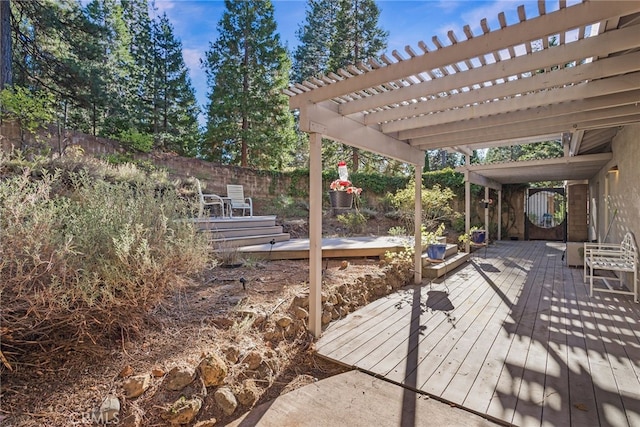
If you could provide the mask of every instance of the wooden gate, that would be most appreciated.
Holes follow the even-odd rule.
[[[527,190],[527,197],[525,207],[525,240],[566,241],[567,219],[567,206],[564,188],[531,188]]]

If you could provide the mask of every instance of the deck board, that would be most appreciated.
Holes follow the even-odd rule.
[[[320,355],[383,377],[395,382],[514,425],[567,426],[640,426],[640,308],[629,296],[599,293],[590,298],[580,269],[566,267],[561,258],[565,245],[545,242],[508,242],[495,244],[475,255],[470,262],[445,279],[408,287],[329,325],[315,347]]]

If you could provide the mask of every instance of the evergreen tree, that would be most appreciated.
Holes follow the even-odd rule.
[[[210,89],[207,125],[207,142],[210,146],[208,158],[228,163],[261,168],[280,169],[289,161],[295,138],[293,117],[288,107],[288,97],[281,92],[288,84],[290,62],[277,34],[271,1],[253,0],[236,1],[225,0],[226,9],[218,25],[219,38],[208,49],[204,63]]]
[[[180,155],[196,156],[200,140],[197,118],[199,112],[194,91],[182,53],[182,43],[175,39],[172,26],[167,16],[163,14],[154,24],[154,32],[155,92],[153,110],[153,132],[156,137],[156,147],[177,151]]]
[[[322,74],[378,56],[381,51],[386,48],[386,39],[389,34],[377,26],[380,12],[374,0],[308,0],[305,24],[299,28],[297,34],[300,44],[294,53],[294,78],[299,81],[314,75]],[[399,166],[388,162],[384,157],[371,153],[361,154],[359,150],[336,142],[323,143],[323,160],[328,166],[351,157],[350,168],[354,173],[364,166],[366,171],[396,170]]]
[[[121,3],[117,0],[93,0],[87,7],[88,14],[93,22],[105,27],[107,32],[105,36],[98,44],[101,55],[99,64],[101,71],[102,84],[98,84],[93,93],[91,108],[89,112],[92,125],[92,133],[102,136],[117,137],[123,132],[127,132],[134,127],[134,116],[137,111],[138,101],[135,96],[137,84],[134,75],[135,62],[130,48],[132,41],[132,35],[124,17],[125,13]]]
[[[11,61],[12,53],[11,30],[11,13],[9,0],[0,1],[0,91],[11,86],[13,82]]]
[[[328,65],[329,71],[336,71],[340,68],[350,64],[356,64],[369,58],[377,57],[380,51],[386,48],[387,32],[378,27],[378,21],[380,12],[374,0],[340,0],[340,8],[337,14],[334,32],[330,42],[330,56]]]
[[[329,55],[339,9],[339,3],[332,0],[308,0],[305,25],[299,25],[296,35],[300,43],[296,48],[293,55],[294,61],[292,73],[292,80],[300,82],[309,77],[325,73],[329,68]]]
[[[58,116],[62,127],[67,125],[69,111],[87,108],[92,88],[92,74],[95,70],[91,67],[99,53],[95,47],[97,42],[103,34],[103,28],[92,23],[87,17],[78,1],[70,0],[62,0],[55,2],[40,2],[24,0],[15,0],[11,2],[12,60],[12,71],[14,83],[32,91],[44,91],[55,95],[58,107]]]
[[[500,147],[496,147],[488,149],[485,159],[485,163],[496,163],[510,161],[517,161],[534,160],[563,157],[564,153],[561,141],[557,140],[528,144]]]

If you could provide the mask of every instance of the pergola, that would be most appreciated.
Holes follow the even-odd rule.
[[[547,14],[545,1],[538,1],[537,16],[527,17],[523,6],[517,7],[518,21],[508,26],[504,12],[498,15],[500,28],[490,29],[485,18],[479,23],[483,34],[474,34],[470,26],[464,26],[464,39],[449,30],[447,43],[434,36],[432,48],[420,40],[417,49],[406,45],[404,54],[394,50],[391,55],[348,66],[334,73],[310,78],[289,88],[290,108],[299,110],[301,130],[310,133],[310,331],[318,337],[321,331],[322,192],[321,171],[321,142],[324,137],[415,165],[416,182],[420,183],[425,150],[446,149],[464,153],[467,163],[459,169],[465,173],[467,207],[470,203],[470,183],[478,184],[501,191],[502,184],[549,180],[589,179],[612,158],[608,146],[621,125],[640,122],[640,1],[587,1],[567,7],[565,1],[560,1],[558,10]],[[529,143],[554,139],[563,140],[565,156],[558,159],[487,165],[470,165],[470,154],[476,149]],[[415,282],[421,281],[420,237],[419,221],[416,221]],[[416,185],[415,218],[421,218],[420,186]],[[467,208],[466,228],[470,227],[470,216]]]

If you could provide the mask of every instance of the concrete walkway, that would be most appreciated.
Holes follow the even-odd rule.
[[[294,427],[345,426],[354,427],[387,426],[416,427],[420,426],[475,427],[496,426],[496,424],[464,410],[414,392],[359,371],[350,371],[306,386],[285,394],[270,402],[262,404],[228,425],[238,427],[260,426],[267,427]]]

